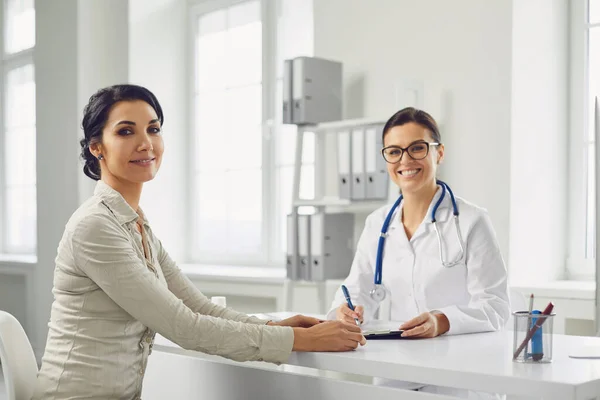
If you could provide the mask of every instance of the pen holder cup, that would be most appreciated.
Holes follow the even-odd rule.
[[[548,363],[552,361],[553,331],[553,323],[555,314],[544,315],[535,311],[532,314],[527,311],[518,311],[513,313],[514,320],[513,361],[524,363]]]

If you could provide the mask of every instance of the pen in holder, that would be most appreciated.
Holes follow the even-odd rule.
[[[543,313],[538,310],[534,310],[530,313],[527,311],[518,311],[513,313],[514,321],[513,362],[534,363],[548,363],[552,361],[553,321],[555,314],[551,313],[552,309],[550,305]]]

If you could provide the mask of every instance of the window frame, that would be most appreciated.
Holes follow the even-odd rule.
[[[0,41],[0,87],[2,91],[0,95],[0,155],[2,160],[6,150],[5,116],[7,100],[6,78],[11,71],[31,64],[34,70],[34,83],[35,81],[35,64],[34,60],[35,46],[9,54],[5,53],[5,45],[4,38],[7,34],[6,13],[6,0],[1,0],[0,7],[0,30],[3,34],[3,37]],[[6,170],[4,164],[0,161],[0,254],[35,255],[37,252],[37,240],[33,248],[27,247],[18,247],[9,249],[7,241],[8,234],[7,217],[7,204],[5,187],[6,179]],[[35,186],[37,192],[37,181]]]

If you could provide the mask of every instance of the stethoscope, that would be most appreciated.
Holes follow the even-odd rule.
[[[442,194],[434,206],[431,215],[431,221],[437,234],[440,259],[444,267],[449,268],[454,266],[463,262],[465,257],[464,246],[460,230],[459,221],[459,210],[453,193],[449,186],[443,181],[437,180],[437,184],[441,186],[442,190]],[[456,233],[460,247],[460,253],[456,260],[448,262],[444,260],[442,240],[441,234],[437,226],[435,215],[446,194],[447,190],[450,195],[452,203]],[[385,241],[390,222],[391,222],[393,215],[404,198],[401,194],[392,207],[384,221],[379,238],[376,259],[376,268],[374,276],[374,287],[371,291],[370,294],[373,299],[379,302],[383,301],[386,296],[386,291],[382,284],[382,273],[383,253]]]

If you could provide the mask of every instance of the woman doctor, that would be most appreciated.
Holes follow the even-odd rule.
[[[337,292],[329,318],[352,322],[357,318],[361,321],[374,319],[381,304],[387,304],[390,315],[379,315],[379,319],[404,321],[399,328],[405,330],[403,337],[431,338],[444,334],[458,334],[499,330],[505,325],[510,311],[507,287],[507,273],[489,217],[485,210],[457,197],[454,204],[451,189],[442,182],[436,180],[436,171],[444,156],[444,149],[436,122],[428,113],[412,108],[406,108],[399,111],[388,120],[383,130],[383,156],[387,162],[388,173],[395,184],[399,187],[403,197],[394,210],[392,205],[385,206],[372,213],[366,220],[349,276],[344,280],[356,310],[350,310],[341,291]],[[383,264],[376,278],[378,245]],[[382,226],[389,215],[387,233],[382,235]],[[381,245],[380,236],[385,236]]]

